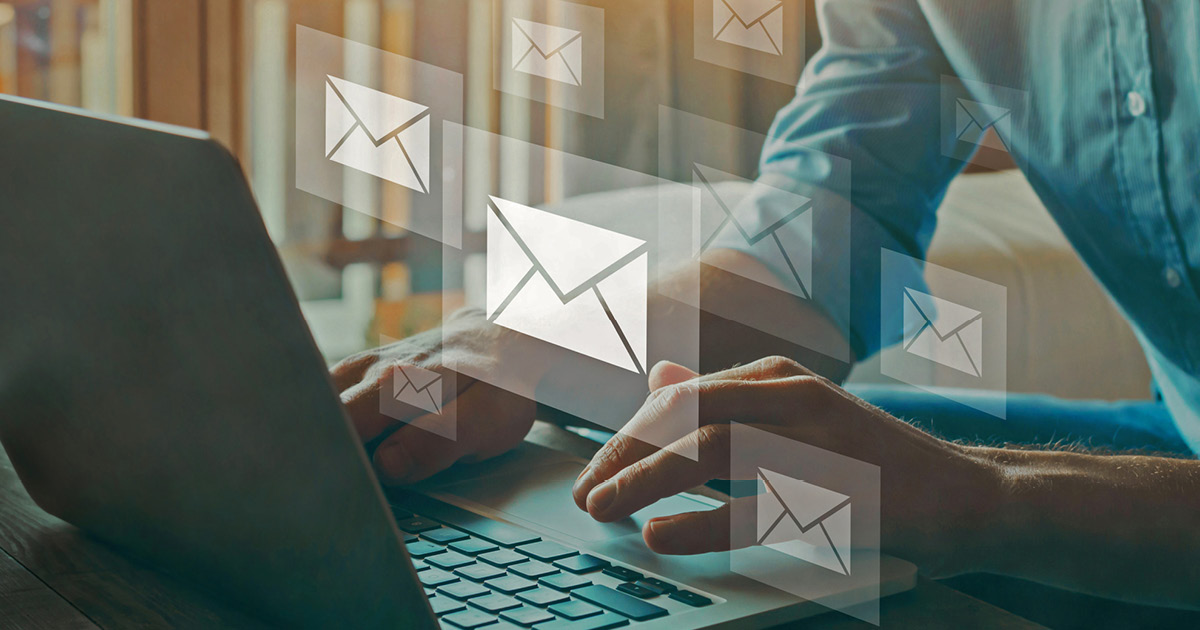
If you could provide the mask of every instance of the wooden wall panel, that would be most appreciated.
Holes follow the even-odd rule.
[[[137,116],[152,120],[191,127],[203,127],[205,122],[204,79],[205,74],[203,0],[140,0],[137,9],[136,35],[137,39],[137,66],[139,70]]]

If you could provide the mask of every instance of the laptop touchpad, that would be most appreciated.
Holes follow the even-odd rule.
[[[686,512],[711,510],[715,507],[699,497],[693,499],[688,495],[677,495],[661,500],[616,523],[599,523],[577,507],[571,496],[571,489],[583,466],[575,462],[560,462],[552,464],[444,485],[429,493],[436,498],[468,508],[475,504],[537,527],[549,528],[563,535],[585,541],[601,541],[632,534],[640,535],[642,524],[653,518]]]

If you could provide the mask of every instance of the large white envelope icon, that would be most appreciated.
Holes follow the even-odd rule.
[[[440,414],[442,407],[442,377],[440,373],[412,366],[398,366],[394,372],[393,391],[393,398],[399,402],[404,403],[434,414]]]
[[[1011,136],[1011,110],[993,105],[989,105],[960,98],[956,100],[956,138],[960,141],[1009,152],[1008,140]]]
[[[699,164],[694,164],[693,183],[697,193],[696,201],[701,227],[701,243],[699,253],[706,252],[723,233],[735,231],[749,248],[750,253],[763,261],[780,259],[790,272],[791,280],[783,288],[802,298],[811,299],[810,290],[812,283],[812,246],[808,236],[812,230],[812,199],[780,190],[771,190],[775,201],[766,211],[766,216],[753,215],[761,209],[725,202],[715,184],[721,180],[753,183],[735,175]],[[749,278],[770,286],[776,286],[779,280],[772,275],[765,275],[760,278]],[[786,231],[779,230],[789,224],[793,229]]]
[[[430,111],[428,107],[370,88],[335,77],[326,75],[326,157],[333,161],[420,192],[427,193],[430,179]]]
[[[580,76],[583,58],[583,40],[581,31],[513,18],[511,36],[512,68],[518,71],[577,86],[582,85]]]
[[[783,0],[713,0],[713,35],[716,40],[775,55],[783,55]]]
[[[634,372],[643,373],[646,361],[648,254],[645,241],[492,196],[487,219],[486,310],[488,319],[497,324]]]
[[[756,526],[758,544],[845,575],[850,575],[851,527],[851,497],[759,467],[758,479],[766,488],[766,493],[758,496]]]
[[[904,349],[910,353],[977,377],[981,376],[981,368],[983,337],[983,317],[981,312],[906,287],[904,294],[903,326],[906,333]]]

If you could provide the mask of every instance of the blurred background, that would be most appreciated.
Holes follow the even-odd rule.
[[[377,344],[382,334],[397,339],[439,324],[443,307],[440,245],[386,223],[297,190],[294,184],[295,32],[298,23],[452,70],[465,76],[465,124],[672,180],[690,182],[689,164],[659,169],[659,136],[671,131],[658,129],[658,107],[664,105],[765,134],[776,111],[792,97],[795,87],[697,60],[693,56],[693,12],[701,0],[649,2],[586,0],[605,11],[605,119],[597,119],[493,90],[492,66],[500,39],[489,0],[0,0],[0,92],[208,130],[240,158],[322,351],[331,362]],[[1074,398],[1135,398],[1149,396],[1149,373],[1129,328],[1054,225],[1019,172],[1005,171],[968,173],[954,182],[941,213],[930,261],[1009,287],[1009,390],[1043,392]],[[785,14],[806,37],[796,70],[821,46],[812,0],[793,0],[804,8]],[[570,194],[553,173],[530,173],[531,184]],[[876,362],[868,361],[854,372],[856,381],[885,382]],[[729,157],[753,175],[757,150]],[[383,197],[384,213],[403,210],[404,199]],[[1079,364],[1109,366],[1104,370],[1077,370]]]

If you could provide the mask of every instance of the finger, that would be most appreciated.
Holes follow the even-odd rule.
[[[439,373],[441,377],[441,401],[443,405],[463,393],[475,380],[456,374],[441,366],[415,366],[405,363],[391,362],[384,364],[377,363],[367,370],[361,381],[342,392],[341,398],[361,439],[365,442],[369,442],[401,423],[410,422],[428,413],[423,409],[396,399],[394,393],[405,378],[403,370],[413,369]],[[389,397],[385,402],[384,396]]]
[[[382,482],[391,485],[415,483],[446,469],[459,461],[479,461],[493,457],[513,448],[522,440],[532,424],[536,408],[535,403],[499,388],[477,382],[472,387],[444,407],[441,414],[422,416],[397,430],[380,443],[373,456],[374,467]],[[486,418],[487,422],[468,422],[473,418]]]
[[[701,427],[680,440],[683,444],[674,444],[669,448],[657,451],[617,472],[610,478],[596,486],[587,494],[586,510],[598,522],[611,522],[623,518],[661,499],[703,484],[714,478],[729,478],[731,426],[727,424],[713,424]],[[698,460],[676,454],[687,450],[698,453]]]
[[[330,369],[331,378],[338,393],[343,392],[363,380],[363,375],[377,361],[377,356],[369,352],[345,358]]]
[[[757,544],[753,523],[756,516],[756,497],[743,497],[712,511],[691,512],[651,519],[643,527],[643,537],[648,547],[656,553],[667,555],[686,555],[725,551],[747,547]]]
[[[651,370],[649,374],[649,390],[654,391],[670,385],[675,385],[699,377],[699,374],[684,366],[673,362],[664,360],[657,363]]]
[[[580,509],[587,510],[586,499],[593,488],[627,467],[668,445],[668,449],[691,448],[694,444],[679,439],[700,427],[719,422],[739,421],[775,424],[785,420],[800,410],[800,401],[807,397],[815,397],[824,386],[825,380],[810,376],[795,376],[785,379],[732,381],[696,379],[661,389],[648,399],[625,427],[599,450],[574,485],[572,495]],[[696,458],[696,450],[675,450],[686,457]]]

